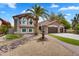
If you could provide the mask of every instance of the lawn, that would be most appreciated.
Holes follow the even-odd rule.
[[[64,42],[75,45],[79,46],[79,40],[69,38],[61,37],[56,35],[50,34],[48,34],[48,35],[56,38]]]
[[[4,37],[8,40],[11,40],[21,38],[23,36],[16,34],[8,34]]]

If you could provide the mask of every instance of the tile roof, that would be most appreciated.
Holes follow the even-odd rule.
[[[64,24],[60,24],[57,20],[46,20],[41,22],[40,21],[39,26],[43,26],[41,25],[45,26],[53,24],[56,25],[62,25]]]

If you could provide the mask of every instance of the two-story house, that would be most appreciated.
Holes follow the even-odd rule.
[[[22,14],[14,16],[13,17],[14,21],[14,25],[15,31],[16,33],[27,34],[33,34],[34,32],[34,22],[33,17],[27,14]],[[50,20],[45,20],[47,21],[40,22],[39,25],[39,31],[40,29],[40,28],[44,27],[44,30],[46,34],[51,33],[61,33],[65,32],[65,30],[64,26],[57,21],[55,19],[54,21]]]
[[[22,14],[14,16],[13,15],[14,22],[15,32],[17,33],[26,34],[30,33],[30,34],[34,33],[34,24],[33,17],[27,14]]]

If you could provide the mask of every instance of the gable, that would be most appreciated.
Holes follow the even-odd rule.
[[[53,22],[51,22],[47,25],[57,25],[57,26],[61,24],[56,21]]]
[[[19,14],[21,15],[17,15],[13,16],[14,21],[15,20],[23,18],[21,17],[26,17],[28,20],[28,18],[32,18],[33,20],[33,17],[27,14]]]
[[[63,24],[60,23],[56,20],[51,21],[53,20],[45,20],[47,21],[42,21],[44,22],[39,23],[39,26],[45,26],[52,27],[50,26],[58,27],[59,26],[64,27]]]

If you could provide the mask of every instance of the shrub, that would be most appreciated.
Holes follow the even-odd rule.
[[[76,25],[77,30],[79,30],[79,24]]]
[[[9,40],[11,40],[16,39],[21,37],[21,35],[15,34],[8,34],[4,37]]]
[[[7,33],[8,29],[9,28],[5,25],[1,25],[0,27],[0,31],[5,34]]]
[[[75,31],[78,35],[79,33],[79,24],[77,24],[76,27]]]

